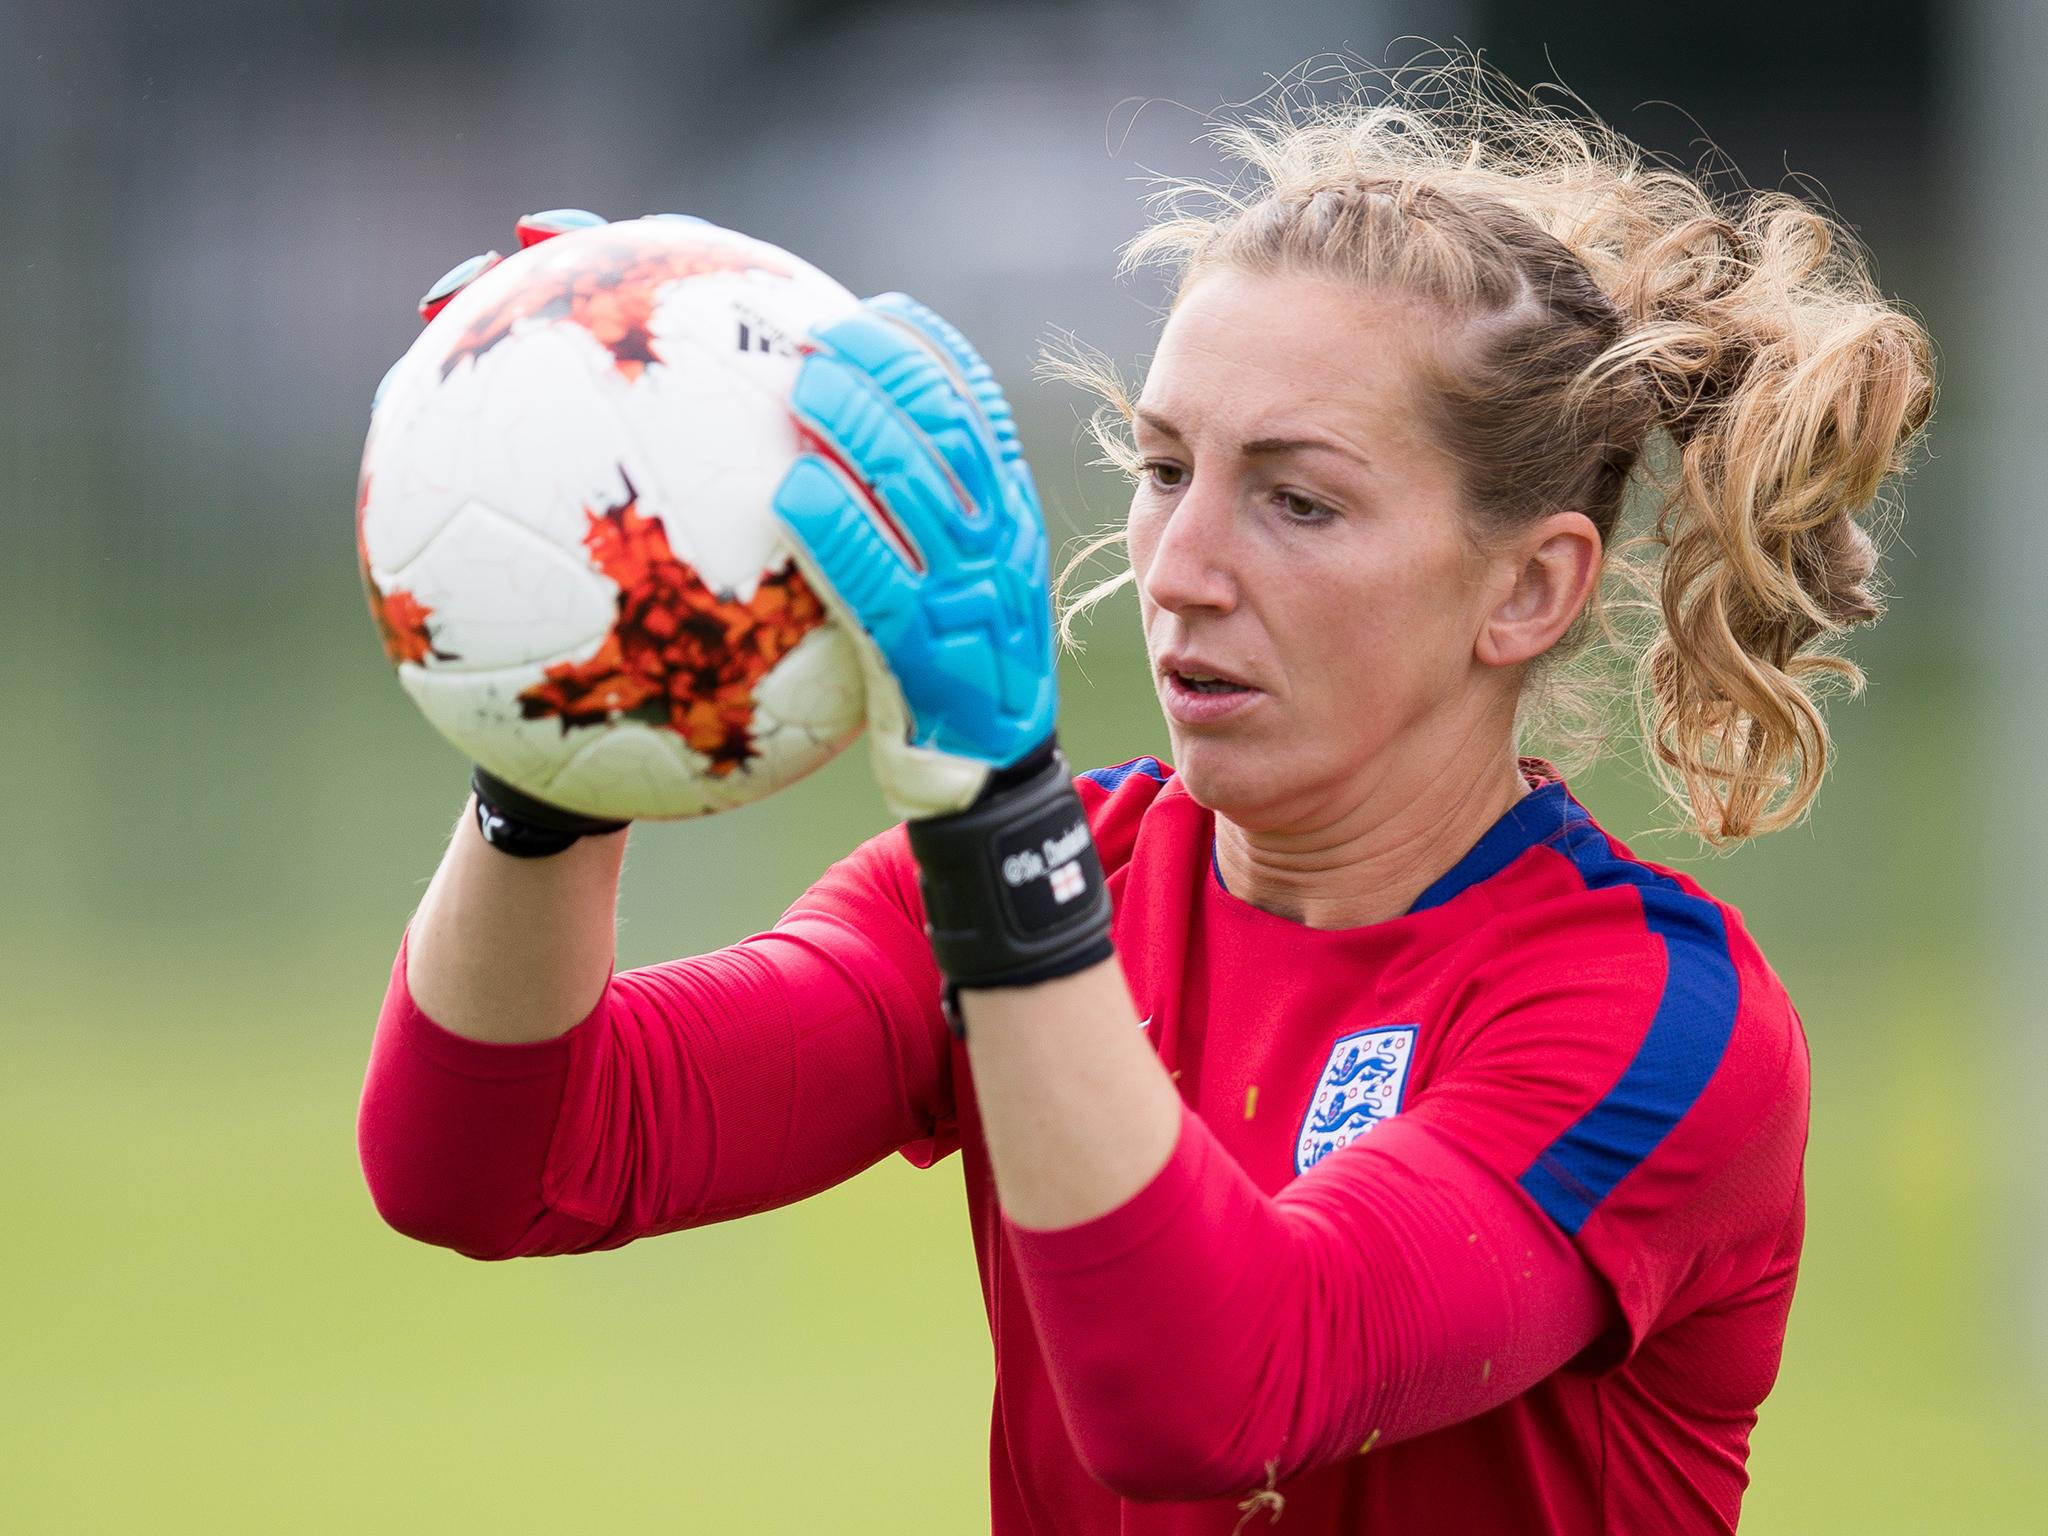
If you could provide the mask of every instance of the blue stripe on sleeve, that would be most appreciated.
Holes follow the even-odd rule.
[[[1113,791],[1134,774],[1141,773],[1158,782],[1165,782],[1167,775],[1161,764],[1153,757],[1143,756],[1120,765],[1089,770],[1080,775],[1106,790]]]
[[[1718,1068],[1732,1035],[1738,1004],[1738,986],[1722,914],[1711,902],[1684,892],[1668,877],[1614,854],[1598,828],[1574,805],[1571,828],[1557,846],[1570,857],[1590,890],[1629,884],[1639,889],[1648,929],[1665,943],[1668,972],[1658,1007],[1633,1059],[1606,1095],[1537,1157],[1519,1181],[1564,1232],[1575,1235],[1600,1202],[1657,1147],[1697,1101]]]

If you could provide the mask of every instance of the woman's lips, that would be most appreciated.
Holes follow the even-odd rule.
[[[1187,725],[1207,725],[1235,716],[1254,706],[1264,695],[1260,690],[1246,686],[1233,686],[1226,688],[1199,688],[1191,685],[1179,671],[1168,669],[1163,672],[1162,701],[1168,715],[1179,723]]]

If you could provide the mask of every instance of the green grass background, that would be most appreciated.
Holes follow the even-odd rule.
[[[481,1265],[401,1239],[376,1219],[354,1161],[353,1114],[374,1016],[396,940],[463,796],[463,763],[417,717],[384,670],[352,581],[345,486],[308,489],[317,554],[162,568],[154,550],[109,548],[89,522],[46,524],[6,598],[10,668],[0,688],[13,778],[4,824],[6,1022],[0,1034],[0,1297],[0,1532],[476,1530],[968,1531],[985,1526],[986,1418],[992,1375],[955,1164],[920,1174],[894,1161],[802,1207],[594,1257]],[[1996,997],[1993,911],[1971,870],[1997,828],[1978,779],[1985,705],[1927,628],[1908,620],[1869,642],[1871,694],[1836,710],[1841,764],[1812,824],[1728,859],[1703,859],[1678,838],[1637,839],[1739,903],[1806,1014],[1816,1063],[1808,1247],[1781,1380],[1756,1432],[1746,1532],[2038,1531],[2048,1503],[2048,1400],[2024,1340],[2025,1268],[2041,1205],[2021,1172],[2024,1093],[2002,1069],[2016,1030]],[[635,831],[620,940],[627,964],[713,947],[757,927],[883,816],[857,751],[776,801],[708,821]],[[1164,747],[1125,606],[1112,606],[1066,686],[1065,734],[1077,762],[1101,763]],[[1626,751],[1578,784],[1610,828],[1630,837],[1661,814]]]

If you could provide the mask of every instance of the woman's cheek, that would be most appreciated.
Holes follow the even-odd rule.
[[[1135,497],[1126,518],[1125,529],[1126,552],[1132,568],[1141,583],[1155,547],[1157,530],[1155,516],[1145,508],[1146,498],[1141,494]]]
[[[1159,529],[1157,514],[1143,515],[1134,511],[1126,523],[1125,550],[1139,602],[1142,623],[1149,642],[1151,625],[1159,606],[1150,596],[1150,574],[1156,552]]]

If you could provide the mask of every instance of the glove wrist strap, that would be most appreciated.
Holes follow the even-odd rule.
[[[930,940],[946,982],[948,1023],[959,1034],[958,990],[1029,985],[1082,970],[1114,954],[1110,936],[1111,906],[1101,865],[1064,757],[1051,742],[1022,763],[995,776],[974,805],[956,814],[910,821],[907,831],[918,866]]]
[[[573,813],[532,798],[478,766],[473,768],[471,782],[474,791],[478,829],[487,845],[519,858],[539,858],[558,853],[586,835],[600,835],[622,830],[628,823],[600,819]]]

